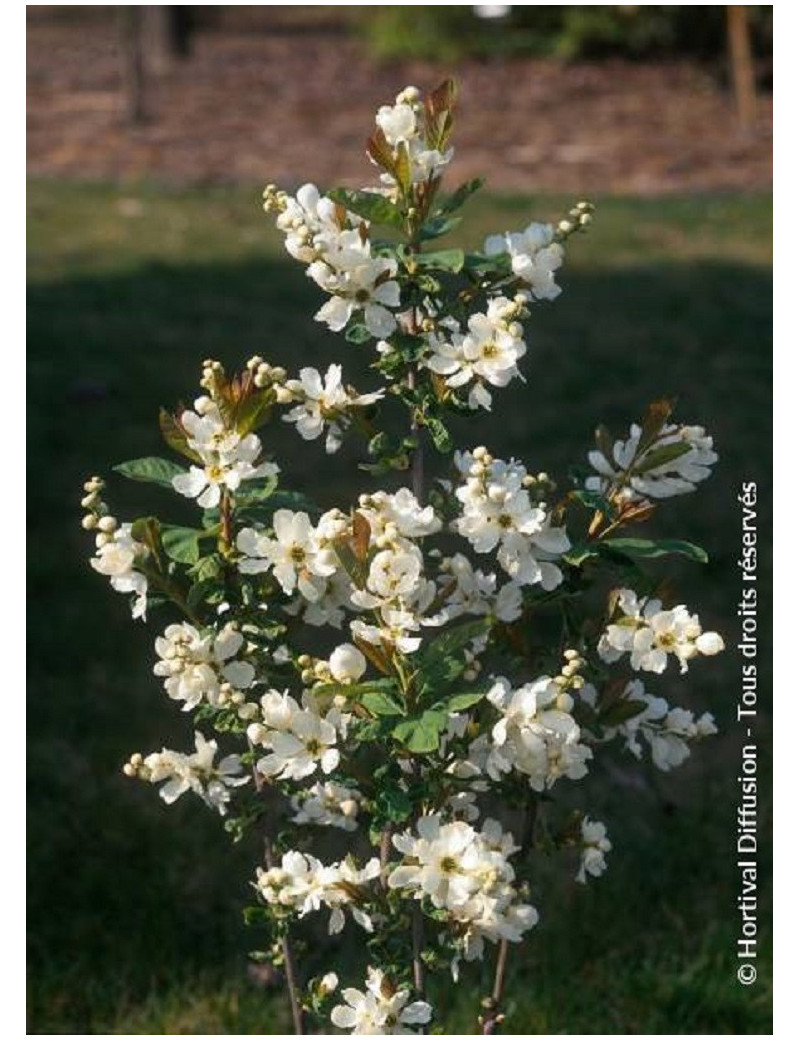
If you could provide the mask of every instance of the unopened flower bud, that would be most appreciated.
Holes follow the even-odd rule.
[[[108,515],[100,518],[98,522],[98,527],[100,531],[107,533],[112,533],[118,528],[118,520],[112,516]]]
[[[81,524],[84,530],[90,530],[94,529],[97,525],[97,517],[93,514],[88,514],[82,518]]]
[[[297,663],[301,668],[305,668],[309,667],[311,663],[311,659],[310,655],[304,653],[298,656]]]

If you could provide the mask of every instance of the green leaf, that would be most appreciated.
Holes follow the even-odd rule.
[[[434,416],[428,416],[426,420],[426,425],[430,432],[433,443],[437,450],[443,454],[448,454],[452,451],[453,445],[452,437],[449,431],[443,422],[438,418]]]
[[[236,505],[248,505],[252,503],[260,502],[272,498],[278,486],[278,477],[274,476],[266,479],[260,487],[254,482],[249,482],[242,488],[238,489],[235,496]]]
[[[395,205],[385,196],[375,193],[358,190],[339,188],[329,191],[328,197],[344,206],[350,211],[372,223],[379,224],[402,230],[404,226],[404,217]]]
[[[375,797],[375,812],[384,820],[396,823],[401,823],[408,819],[413,811],[413,804],[407,793],[397,786],[392,786],[380,790]]]
[[[484,183],[484,178],[476,178],[462,184],[458,189],[445,199],[439,208],[439,214],[449,214],[461,208],[470,196],[480,189]]]
[[[696,562],[703,563],[708,563],[708,556],[703,548],[687,541],[677,540],[666,540],[654,541],[643,539],[622,537],[604,539],[596,543],[600,550],[609,549],[613,551],[630,557],[647,558],[659,557],[666,555],[682,555]]]
[[[652,451],[648,451],[635,468],[633,472],[639,474],[649,472],[681,457],[692,450],[692,445],[685,441],[678,441],[654,448]]]
[[[372,335],[364,324],[360,323],[355,323],[349,327],[345,333],[345,339],[349,342],[358,345],[365,343],[373,338]]]
[[[186,564],[197,564],[200,558],[200,538],[210,536],[208,531],[176,526],[163,525],[161,532],[163,548],[168,557],[176,562]]]
[[[591,491],[580,488],[572,490],[569,494],[570,498],[579,502],[588,508],[593,510],[600,511],[606,519],[613,519],[614,515],[614,511],[611,505],[605,497],[598,492]]]
[[[191,610],[205,603],[210,598],[216,594],[221,595],[220,583],[216,577],[201,580],[192,585],[188,592],[186,601]]]
[[[486,691],[482,688],[474,691],[460,693],[450,696],[445,700],[434,706],[450,713],[460,712],[472,707],[484,699]]]
[[[438,751],[440,735],[446,727],[448,721],[446,712],[430,709],[423,712],[420,717],[406,720],[397,724],[392,731],[394,736],[406,747],[411,751],[417,753],[428,753]]]
[[[172,479],[176,476],[183,474],[187,471],[171,461],[157,457],[145,457],[121,463],[113,467],[115,471],[131,480],[152,483],[172,489]]]
[[[595,557],[599,555],[598,543],[578,543],[571,546],[570,550],[561,557],[564,562],[573,566],[579,566],[588,559]]]
[[[160,521],[155,517],[149,516],[135,519],[131,526],[131,535],[134,540],[143,544],[150,550],[157,561],[161,551]]]
[[[485,634],[490,624],[486,618],[467,622],[450,629],[436,639],[421,652],[417,662],[419,667],[426,670],[443,659],[465,648],[475,639]]]
[[[417,254],[416,259],[418,266],[426,269],[439,270],[455,273],[459,272],[464,268],[465,255],[462,249],[449,249]]]
[[[459,226],[462,222],[462,216],[455,216],[441,215],[430,218],[422,225],[419,235],[420,241],[426,241],[435,239],[444,236]]]

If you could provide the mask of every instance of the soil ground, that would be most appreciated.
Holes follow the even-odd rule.
[[[287,186],[311,179],[323,184],[367,181],[369,171],[360,146],[369,131],[375,109],[409,82],[429,89],[450,72],[458,77],[461,93],[454,180],[487,173],[492,190],[654,194],[680,192],[766,189],[771,185],[771,94],[760,96],[758,126],[747,135],[738,128],[730,96],[713,74],[694,64],[566,63],[555,60],[513,59],[460,62],[456,68],[425,61],[374,62],[363,43],[340,22],[308,19],[309,8],[242,8],[238,17],[196,34],[191,58],[177,61],[149,84],[149,122],[136,128],[124,124],[117,32],[109,16],[46,17],[47,11],[31,16],[28,35],[28,147],[30,172],[36,175],[207,183],[276,181]],[[258,21],[249,25],[247,12],[260,12]],[[271,24],[266,11],[281,12]]]

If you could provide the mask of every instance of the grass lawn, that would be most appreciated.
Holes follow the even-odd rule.
[[[217,818],[187,798],[168,811],[150,789],[123,779],[119,768],[132,751],[188,744],[187,725],[152,677],[152,641],[166,618],[131,626],[127,606],[86,563],[92,540],[80,528],[81,483],[91,472],[106,473],[114,461],[161,452],[155,420],[158,406],[192,398],[202,358],[216,356],[233,368],[255,352],[292,369],[340,360],[358,388],[372,388],[365,348],[350,346],[311,320],[321,294],[285,254],[270,222],[260,215],[257,189],[178,190],[33,181],[29,188],[29,571],[30,621],[29,786],[29,1033],[283,1033],[289,1026],[282,996],[248,981],[245,951],[259,942],[239,922],[257,852],[231,845]],[[459,427],[462,443],[487,442],[498,456],[512,454],[558,477],[583,456],[599,419],[620,433],[655,396],[678,396],[680,418],[708,426],[722,455],[716,474],[697,494],[665,505],[658,531],[705,544],[713,559],[706,568],[676,567],[681,596],[732,648],[721,658],[693,665],[687,683],[654,682],[674,702],[715,711],[721,732],[675,774],[642,775],[620,756],[581,789],[592,814],[607,822],[614,846],[606,876],[583,889],[546,861],[534,899],[543,919],[511,970],[508,1033],[771,1033],[768,815],[763,818],[759,980],[747,989],[736,982],[737,888],[734,823],[741,733],[734,720],[740,665],[735,651],[740,519],[736,495],[743,480],[759,480],[762,541],[769,542],[771,202],[761,195],[650,200],[600,199],[593,233],[572,243],[560,300],[537,307],[529,337],[528,382],[496,394],[497,411],[480,432]],[[269,446],[322,505],[347,504],[369,481],[355,470],[355,448],[329,460],[318,442],[307,446],[286,426]],[[491,196],[475,204],[464,225],[467,239],[560,214],[566,199]],[[477,1002],[489,983],[467,973],[458,988],[445,981],[435,999],[446,1032],[473,1032]],[[167,508],[173,499],[117,479],[108,494],[122,517]],[[312,935],[304,961],[313,972],[358,961],[360,936],[329,954]],[[759,737],[763,806],[768,803],[769,690],[764,659]],[[767,645],[767,562],[763,553],[761,632]],[[174,500],[174,519],[192,516],[189,504]]]

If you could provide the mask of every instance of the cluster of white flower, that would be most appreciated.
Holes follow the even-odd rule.
[[[690,615],[684,604],[665,611],[659,599],[637,598],[636,593],[629,589],[620,589],[617,596],[618,616],[607,626],[598,645],[598,652],[603,662],[612,663],[629,653],[632,669],[662,673],[666,669],[669,655],[673,654],[679,660],[681,672],[688,671],[688,661],[698,655],[712,656],[724,650],[724,642],[717,632],[703,632],[697,615]]]
[[[648,694],[640,680],[633,680],[626,685],[621,696],[622,703],[631,702],[644,706],[640,712],[617,726],[605,727],[602,740],[607,741],[621,736],[626,747],[639,760],[643,755],[642,741],[649,746],[653,764],[662,771],[668,771],[681,765],[690,755],[690,743],[717,733],[717,727],[713,717],[708,711],[696,718],[692,712],[680,707],[671,707],[665,699]],[[581,689],[581,697],[593,708],[598,702],[598,692],[594,686],[587,684]]]
[[[394,867],[388,877],[389,887],[410,893],[417,901],[427,897],[437,909],[445,909],[454,925],[461,951],[468,961],[482,956],[484,940],[520,942],[523,933],[535,925],[538,915],[534,907],[520,901],[520,893],[514,885],[515,873],[508,859],[518,849],[511,834],[504,832],[497,821],[486,819],[480,833],[464,821],[442,823],[439,815],[422,816],[417,822],[417,835],[410,831],[392,836],[394,845],[404,856],[403,864]]]
[[[353,591],[350,601],[358,608],[372,612],[375,624],[356,618],[350,626],[354,638],[375,645],[396,648],[403,653],[413,653],[421,644],[421,637],[416,634],[422,626],[442,623],[438,617],[423,617],[436,598],[436,584],[425,577],[425,561],[419,545],[414,541],[436,533],[441,529],[441,523],[430,506],[423,508],[410,490],[402,489],[392,495],[382,491],[372,495],[362,495],[359,500],[359,514],[368,521],[370,530],[370,549],[376,550],[371,557],[364,587]]]
[[[613,491],[632,501],[667,498],[694,491],[698,484],[709,477],[712,467],[719,459],[713,448],[713,440],[702,427],[670,424],[664,426],[660,434],[645,450],[641,452],[642,427],[632,423],[628,440],[615,442],[611,451],[614,463],[600,450],[589,451],[588,459],[598,475],[588,477],[585,483],[587,489],[605,494]],[[676,456],[675,449],[683,452]]]
[[[462,615],[490,616],[508,624],[516,620],[522,612],[522,590],[520,585],[512,581],[507,582],[498,589],[496,573],[487,574],[475,568],[465,555],[457,553],[452,556],[442,558],[439,565],[440,573],[437,580],[440,587],[440,596],[444,598],[444,604],[441,610],[441,617],[448,622]]]
[[[546,675],[517,689],[505,678],[498,678],[487,695],[487,700],[501,713],[501,718],[493,727],[490,738],[484,735],[472,744],[469,757],[495,780],[514,770],[528,776],[531,788],[539,792],[549,788],[560,778],[581,779],[588,772],[587,761],[592,758],[592,751],[582,740],[581,730],[571,713],[574,706],[574,700],[561,683]]]
[[[368,967],[364,992],[351,988],[344,989],[341,994],[345,1002],[332,1009],[331,1022],[338,1028],[350,1031],[351,1035],[411,1035],[418,1031],[405,1027],[425,1025],[432,1019],[432,1007],[425,1001],[409,1002],[410,992],[404,989],[397,989],[379,968]]]
[[[336,557],[326,538],[326,525],[322,521],[315,529],[307,513],[278,509],[271,520],[275,538],[253,528],[242,528],[237,537],[236,546],[243,555],[237,564],[243,573],[261,573],[271,571],[286,595],[291,595],[297,590],[307,601],[316,602],[326,593],[329,579],[337,572]]]
[[[490,256],[510,254],[513,273],[530,286],[530,292],[536,300],[554,300],[562,291],[555,281],[555,272],[563,265],[564,249],[556,240],[556,232],[552,225],[533,222],[521,233],[508,233],[489,236],[484,243],[484,252]]]
[[[594,821],[584,816],[581,822],[581,862],[575,879],[585,885],[588,875],[592,877],[598,877],[607,869],[605,854],[611,851],[612,845],[607,836],[606,826],[602,822]]]
[[[469,541],[476,553],[487,553],[497,549],[497,558],[501,567],[519,585],[539,584],[549,592],[563,581],[562,572],[552,560],[569,549],[570,543],[564,527],[553,527],[544,504],[532,502],[529,490],[537,481],[527,473],[524,466],[515,460],[508,462],[493,458],[483,446],[472,451],[456,452],[454,462],[464,482],[454,492],[462,507],[461,515],[454,523],[455,530]]]
[[[424,110],[419,89],[413,86],[408,86],[398,94],[394,105],[382,105],[377,112],[375,121],[392,153],[394,162],[407,157],[412,184],[421,184],[440,175],[452,158],[454,151],[452,147],[443,152],[432,146],[427,139]],[[395,195],[397,180],[388,173],[382,173],[380,181]]]
[[[326,324],[332,331],[341,331],[353,315],[360,313],[369,332],[379,338],[389,335],[396,327],[396,320],[390,309],[400,306],[400,289],[396,280],[397,262],[391,258],[373,256],[369,236],[369,224],[339,207],[331,200],[321,196],[315,185],[305,184],[293,199],[269,184],[264,193],[266,212],[277,212],[277,226],[286,236],[286,247],[292,256],[308,265],[307,274],[331,297],[315,315],[315,319]]]
[[[159,793],[164,802],[171,805],[183,794],[191,790],[222,815],[226,813],[231,789],[248,783],[249,777],[242,774],[242,765],[239,756],[234,754],[223,757],[215,767],[214,761],[218,748],[215,740],[207,741],[200,732],[195,732],[195,753],[188,755],[165,748],[144,757],[135,753],[124,767],[124,774],[154,783],[162,783]]]
[[[341,445],[344,434],[351,421],[353,409],[367,407],[383,397],[384,390],[367,394],[359,394],[351,387],[342,384],[342,367],[331,363],[323,379],[319,371],[310,367],[300,369],[300,379],[285,381],[282,396],[299,403],[284,417],[284,421],[295,423],[298,432],[304,440],[316,440],[327,428],[326,451],[330,454],[335,453]]]
[[[243,437],[225,423],[216,404],[208,396],[200,396],[194,403],[195,411],[185,410],[179,418],[186,435],[188,448],[201,458],[203,467],[192,465],[187,473],[179,474],[172,478],[172,487],[185,497],[197,499],[199,506],[209,509],[219,505],[223,489],[235,492],[243,481],[276,476],[279,470],[276,464],[267,461],[254,465],[262,452],[262,444],[253,432]],[[207,369],[220,363],[208,363]]]
[[[187,623],[169,625],[162,636],[156,637],[155,648],[160,659],[154,666],[154,674],[164,678],[164,686],[171,699],[184,701],[184,711],[192,710],[204,700],[213,705],[218,705],[229,696],[248,689],[255,680],[255,669],[250,662],[237,656],[245,645],[245,638],[233,623],[226,624],[219,631],[202,634],[193,626]]]
[[[363,798],[358,790],[332,781],[315,783],[311,788],[300,792],[291,798],[291,804],[294,814],[292,821],[297,824],[333,827],[352,832],[357,828],[357,818]]]
[[[466,332],[452,319],[444,319],[437,330],[429,334],[428,342],[431,352],[424,360],[425,367],[446,378],[447,385],[454,389],[471,384],[468,401],[471,409],[483,408],[490,411],[492,399],[486,384],[496,387],[506,387],[514,377],[522,377],[516,363],[526,353],[527,347],[523,339],[523,329],[518,319],[527,315],[524,308],[525,294],[512,301],[501,295],[489,301],[486,313],[475,313],[468,319]]]
[[[334,707],[322,717],[311,694],[304,695],[302,706],[287,692],[269,691],[260,698],[261,719],[250,724],[247,730],[248,739],[253,745],[266,748],[271,752],[257,761],[256,768],[260,773],[273,778],[301,780],[320,770],[325,774],[331,773],[339,764],[340,754],[337,744],[338,735],[346,733],[347,717]]]
[[[122,593],[133,593],[135,597],[132,606],[132,617],[145,619],[146,615],[148,582],[146,576],[135,568],[136,561],[145,559],[148,554],[147,548],[132,537],[131,525],[127,524],[111,527],[111,522],[116,523],[113,518],[105,516],[100,519],[99,524],[101,528],[97,536],[97,554],[90,562],[92,567],[98,572],[109,577],[111,586],[116,591]]]
[[[371,884],[381,873],[379,860],[373,857],[360,869],[350,857],[340,862],[326,865],[314,856],[296,851],[289,851],[282,856],[280,866],[257,870],[255,888],[268,906],[287,908],[301,917],[325,907],[331,910],[328,933],[337,934],[345,925],[345,908],[349,909],[355,921],[369,933],[374,929],[372,919],[363,907],[372,897]]]

